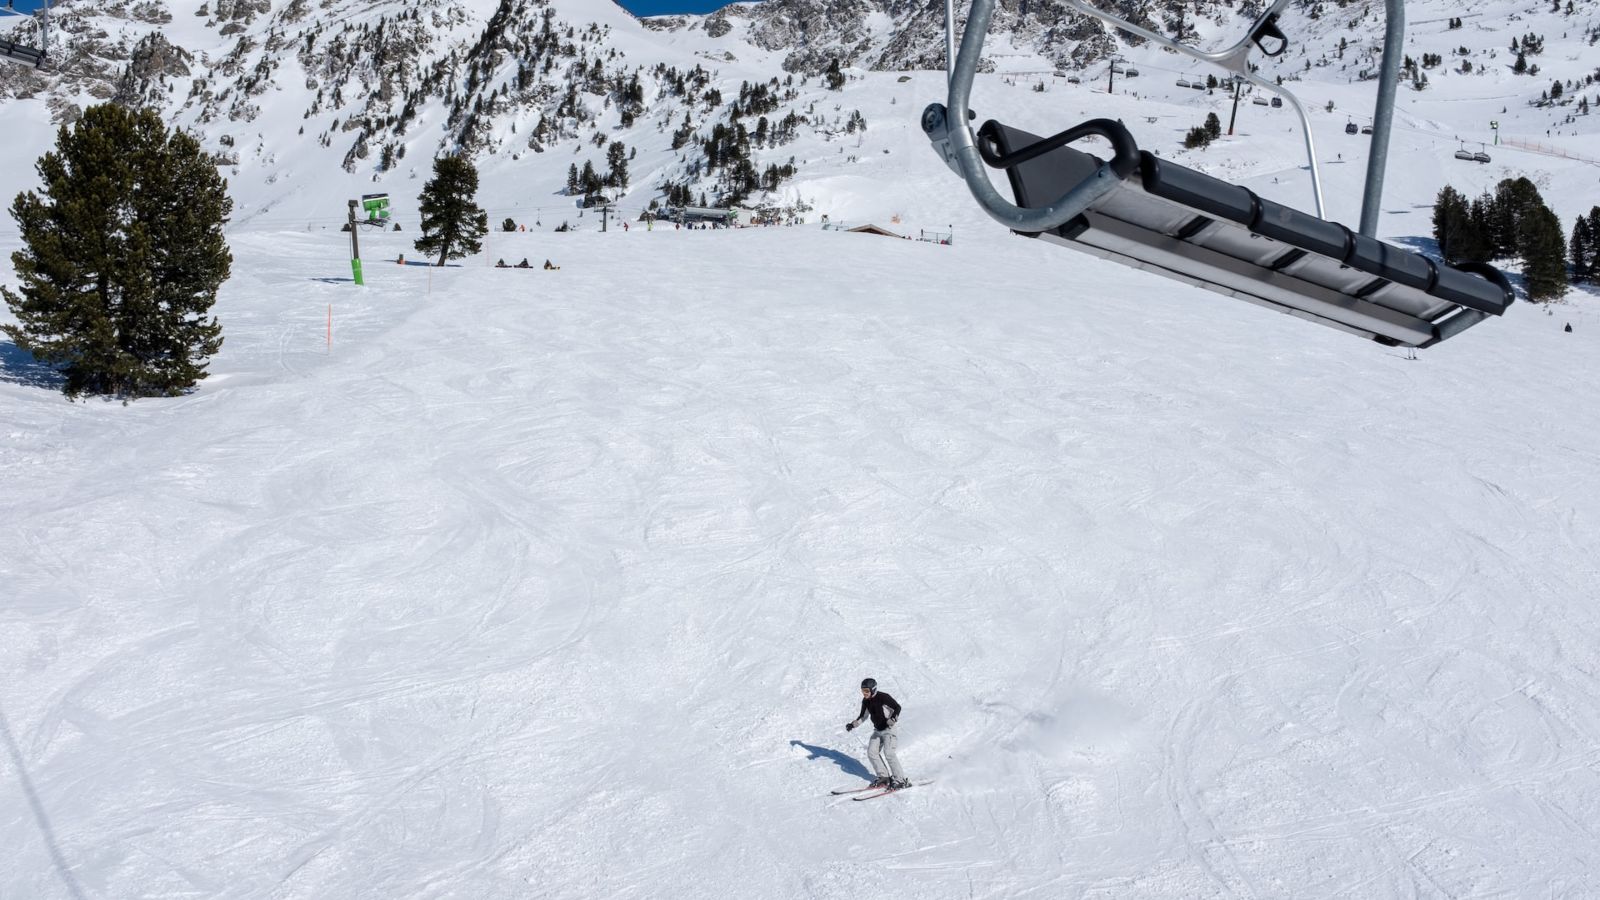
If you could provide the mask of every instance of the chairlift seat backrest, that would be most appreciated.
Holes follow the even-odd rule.
[[[1476,158],[1472,152],[1463,149],[1456,151],[1454,155],[1456,159],[1470,161],[1472,161]]]
[[[1110,139],[1117,151],[1109,167],[1121,176],[1114,188],[1071,221],[1038,237],[1390,345],[1429,347],[1492,315],[1501,315],[1515,298],[1507,281],[1495,268],[1479,264],[1456,268],[1353,232],[1346,227],[1259,197],[1245,187],[1227,183],[1139,150],[1122,124],[1098,119],[1082,126]],[[1038,136],[991,121],[978,134],[980,151],[987,163],[1004,168],[1018,205],[1029,209],[1048,204],[1099,171],[1101,159],[1064,144],[1028,157],[1024,152],[1042,141]]]

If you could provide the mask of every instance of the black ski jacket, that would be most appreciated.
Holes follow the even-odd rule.
[[[859,724],[870,715],[875,730],[883,730],[894,724],[901,711],[901,707],[887,692],[875,691],[872,696],[863,699],[859,715],[852,724]]]

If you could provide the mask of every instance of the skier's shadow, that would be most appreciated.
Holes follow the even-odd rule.
[[[849,755],[839,751],[807,744],[797,740],[791,740],[791,746],[798,747],[811,754],[806,759],[826,759],[831,761],[847,774],[854,775],[870,780],[874,775],[857,759]]]

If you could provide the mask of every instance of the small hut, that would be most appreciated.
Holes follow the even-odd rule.
[[[865,224],[847,229],[850,232],[863,233],[879,235],[897,238],[903,237],[879,226],[871,224]]]

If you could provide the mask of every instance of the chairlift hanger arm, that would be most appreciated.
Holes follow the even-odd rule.
[[[1229,47],[1215,51],[1205,51],[1180,42],[1096,7],[1087,0],[1060,0],[1063,4],[1086,15],[1202,62],[1218,66],[1238,78],[1285,98],[1294,110],[1300,121],[1310,168],[1315,210],[1319,217],[1325,217],[1323,194],[1314,141],[1307,112],[1292,92],[1273,82],[1256,75],[1250,68],[1249,57],[1254,47],[1270,58],[1282,55],[1288,47],[1288,40],[1277,24],[1279,12],[1289,4],[1290,0],[1276,0],[1252,25],[1245,36]],[[973,25],[969,17],[968,31]]]
[[[1100,164],[1094,175],[1070,189],[1053,203],[1035,208],[1023,208],[1004,199],[989,181],[969,121],[974,117],[969,107],[970,94],[996,0],[973,0],[966,28],[949,71],[948,104],[931,103],[923,112],[922,126],[944,161],[964,179],[977,202],[991,217],[1015,231],[1034,233],[1055,229],[1082,214],[1090,205],[1110,192],[1136,161],[1123,161],[1121,175],[1114,168],[1115,161]],[[1105,134],[1104,130],[1087,129],[1093,122],[1067,133],[1080,132],[1069,138],[1057,135],[1064,142],[1094,133]],[[954,34],[953,10],[947,23],[947,40]]]

